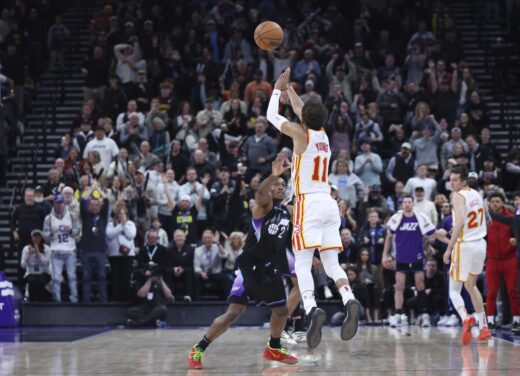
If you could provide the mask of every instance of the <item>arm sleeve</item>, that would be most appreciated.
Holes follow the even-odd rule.
[[[281,127],[283,123],[288,122],[286,118],[282,116],[278,113],[279,102],[281,91],[277,89],[275,89],[272,94],[269,103],[267,111],[267,117],[268,121],[276,127],[281,132]]]

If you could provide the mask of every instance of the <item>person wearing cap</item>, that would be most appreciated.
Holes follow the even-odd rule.
[[[332,54],[331,59],[328,63],[325,70],[329,85],[331,88],[335,85],[340,85],[343,96],[347,99],[348,103],[352,103],[353,98],[352,91],[352,86],[356,81],[358,77],[357,75],[357,71],[348,54],[345,54],[342,62],[338,53]]]
[[[417,176],[411,178],[407,180],[405,186],[404,191],[409,194],[414,194],[416,186],[422,186],[424,190],[425,194],[425,198],[430,201],[434,199],[437,187],[437,182],[433,179],[428,177],[428,170],[426,165],[422,164],[417,164]]]
[[[51,256],[50,248],[43,242],[43,234],[41,230],[36,229],[36,230],[31,231],[31,243],[25,246],[22,251],[20,267],[25,270],[24,279],[28,287],[28,301],[42,301],[49,300],[49,295],[45,287],[51,280],[50,260]]]
[[[271,84],[264,79],[264,73],[261,69],[257,69],[254,74],[254,79],[247,84],[244,91],[244,101],[249,105],[251,105],[255,97],[258,90],[262,91],[265,95],[266,98],[270,97],[273,89]]]
[[[405,183],[411,178],[415,176],[415,170],[416,166],[415,159],[410,151],[412,150],[410,142],[404,142],[401,146],[401,151],[391,158],[387,166],[386,173],[386,178],[390,183],[394,184],[398,181]]]
[[[73,216],[66,208],[64,198],[61,194],[57,194],[54,199],[53,211],[44,219],[43,232],[44,239],[50,244],[52,277],[52,291],[53,299],[57,302],[61,302],[61,284],[63,280],[63,269],[65,266],[69,288],[69,296],[70,302],[75,303],[78,301],[77,283],[76,276],[76,247],[76,239],[80,233],[80,225],[77,217]]]
[[[131,82],[127,84],[125,90],[128,98],[135,99],[137,103],[137,112],[144,113],[149,110],[150,106],[150,102],[152,98],[154,91],[153,87],[148,81],[147,76],[147,72],[145,68],[140,68],[137,72],[136,82]]]
[[[489,112],[488,108],[485,103],[481,101],[480,93],[476,90],[473,90],[469,96],[469,100],[465,107],[465,112],[468,114],[470,121],[477,130],[479,131],[485,127],[489,126]]]
[[[139,118],[137,113],[130,113],[128,117],[128,121],[124,127],[121,131],[119,135],[120,140],[120,145],[124,146],[128,151],[132,159],[141,157],[140,149],[140,145],[148,139],[147,129],[143,126],[139,126]]]
[[[104,56],[104,52],[102,46],[95,46],[92,53],[92,57],[84,61],[81,68],[81,72],[85,75],[85,81],[83,87],[84,101],[88,101],[92,99],[103,99],[104,88],[106,84],[106,78],[108,77],[109,67],[109,62]]]
[[[430,115],[428,119],[424,122],[422,132],[419,134],[413,135],[411,139],[411,144],[418,164],[435,165],[439,165],[439,160],[437,154],[437,150],[441,139],[442,131],[440,126],[433,115]]]
[[[50,213],[52,209],[52,204],[50,201],[46,200],[45,199],[43,186],[39,185],[34,189],[34,200],[35,204],[39,206],[44,210],[45,214],[46,215],[51,214]]]
[[[140,49],[138,40],[136,37],[132,44],[124,43],[115,45],[113,50],[117,63],[115,72],[123,84],[126,84],[130,82],[135,82],[137,78],[137,72],[139,69],[146,68],[146,61],[140,58]]]
[[[62,189],[61,194],[63,195],[65,202],[65,206],[68,211],[76,218],[80,219],[80,212],[79,203],[74,197],[74,191],[72,187],[68,186],[67,186]]]
[[[381,158],[379,155],[372,152],[370,140],[366,139],[360,139],[360,147],[361,153],[355,158],[354,165],[354,172],[363,182],[365,186],[376,185],[380,185],[381,183],[380,175],[383,170],[383,166]]]
[[[460,144],[464,148],[464,152],[468,152],[468,146],[461,136],[462,136],[461,129],[458,127],[453,127],[450,133],[452,137],[442,145],[440,156],[440,160],[442,169],[445,170],[447,166],[448,159],[453,155],[453,150],[456,144]]]
[[[298,82],[303,85],[307,79],[310,73],[313,73],[317,77],[318,83],[321,76],[321,69],[319,64],[314,58],[314,51],[309,48],[304,51],[304,55],[302,59],[298,61],[294,69],[293,74],[294,79]]]
[[[372,145],[376,144],[379,145],[383,140],[383,135],[378,124],[369,118],[369,114],[366,110],[362,110],[359,114],[359,122],[355,126],[354,142],[358,143],[360,139],[368,139]]]
[[[492,155],[489,155],[484,159],[483,168],[478,174],[479,179],[483,182],[484,191],[488,185],[495,185],[502,186],[502,181],[500,172],[496,166],[496,161]]]
[[[88,142],[83,152],[83,158],[86,159],[91,151],[95,150],[99,152],[101,161],[106,171],[107,170],[113,158],[117,156],[119,152],[119,148],[113,139],[106,137],[105,131],[103,126],[98,125],[95,130],[95,138]]]
[[[108,117],[112,119],[117,118],[120,113],[124,111],[127,105],[128,100],[126,94],[122,88],[121,88],[118,76],[114,74],[108,74],[108,83],[105,88],[104,92],[104,96],[101,105],[104,110],[104,114]]]
[[[438,214],[434,202],[426,198],[425,191],[423,185],[417,184],[414,189],[413,195],[415,198],[415,202],[414,206],[415,210],[423,214],[430,220],[432,224],[436,227],[438,223]]]
[[[178,203],[172,212],[173,222],[173,231],[180,229],[184,231],[188,244],[196,244],[199,240],[199,228],[197,219],[199,210],[201,207],[204,199],[204,195],[207,190],[203,184],[199,190],[197,198],[194,205],[192,205],[192,200],[190,194],[181,194]]]

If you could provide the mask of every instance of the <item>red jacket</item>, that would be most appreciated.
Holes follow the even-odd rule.
[[[495,259],[508,259],[516,256],[516,248],[509,243],[510,239],[514,237],[511,226],[493,220],[492,223],[487,230],[488,233],[487,238],[487,257]],[[509,217],[514,216],[504,208],[499,214]]]

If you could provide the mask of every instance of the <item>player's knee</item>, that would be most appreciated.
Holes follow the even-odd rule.
[[[245,312],[246,306],[245,306],[238,304],[230,304],[225,314],[226,321],[234,322],[235,321]]]
[[[286,305],[284,305],[282,306],[273,307],[272,309],[272,312],[277,316],[286,318],[287,316],[288,318],[289,313],[288,309]]]
[[[405,286],[404,283],[400,282],[396,282],[395,288],[397,292],[401,293],[405,292],[404,291]]]
[[[347,279],[346,273],[339,264],[338,259],[338,251],[330,250],[320,254],[321,260],[324,267],[325,272],[327,276],[336,281],[340,279]]]

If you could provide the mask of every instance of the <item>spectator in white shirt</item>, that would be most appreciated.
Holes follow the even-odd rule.
[[[137,112],[137,102],[134,100],[129,100],[127,106],[127,111],[121,113],[117,116],[116,123],[116,127],[117,131],[121,131],[125,126],[128,122],[130,115],[134,114],[138,117],[139,121],[138,121],[140,129],[144,128],[145,118],[144,114]]]
[[[146,69],[146,61],[141,58],[139,45],[137,37],[133,37],[133,44],[118,44],[114,46],[114,55],[117,61],[115,72],[123,84],[136,81],[137,77],[137,71],[141,69]]]
[[[425,199],[425,191],[423,186],[420,185],[416,186],[414,191],[415,197],[415,201],[414,208],[420,212],[427,216],[434,226],[437,227],[438,221],[438,217],[435,205],[432,201]]]
[[[117,156],[119,152],[119,149],[115,141],[110,138],[106,137],[104,129],[102,126],[97,126],[95,132],[95,138],[88,142],[83,153],[83,158],[86,159],[91,151],[98,151],[101,158],[101,161],[105,167],[107,171],[113,158]]]
[[[409,179],[406,184],[404,189],[406,193],[410,194],[414,194],[415,190],[418,186],[423,187],[425,199],[432,201],[435,195],[437,184],[435,180],[428,177],[427,175],[428,173],[427,166],[423,164],[419,164],[417,168],[417,176]]]

